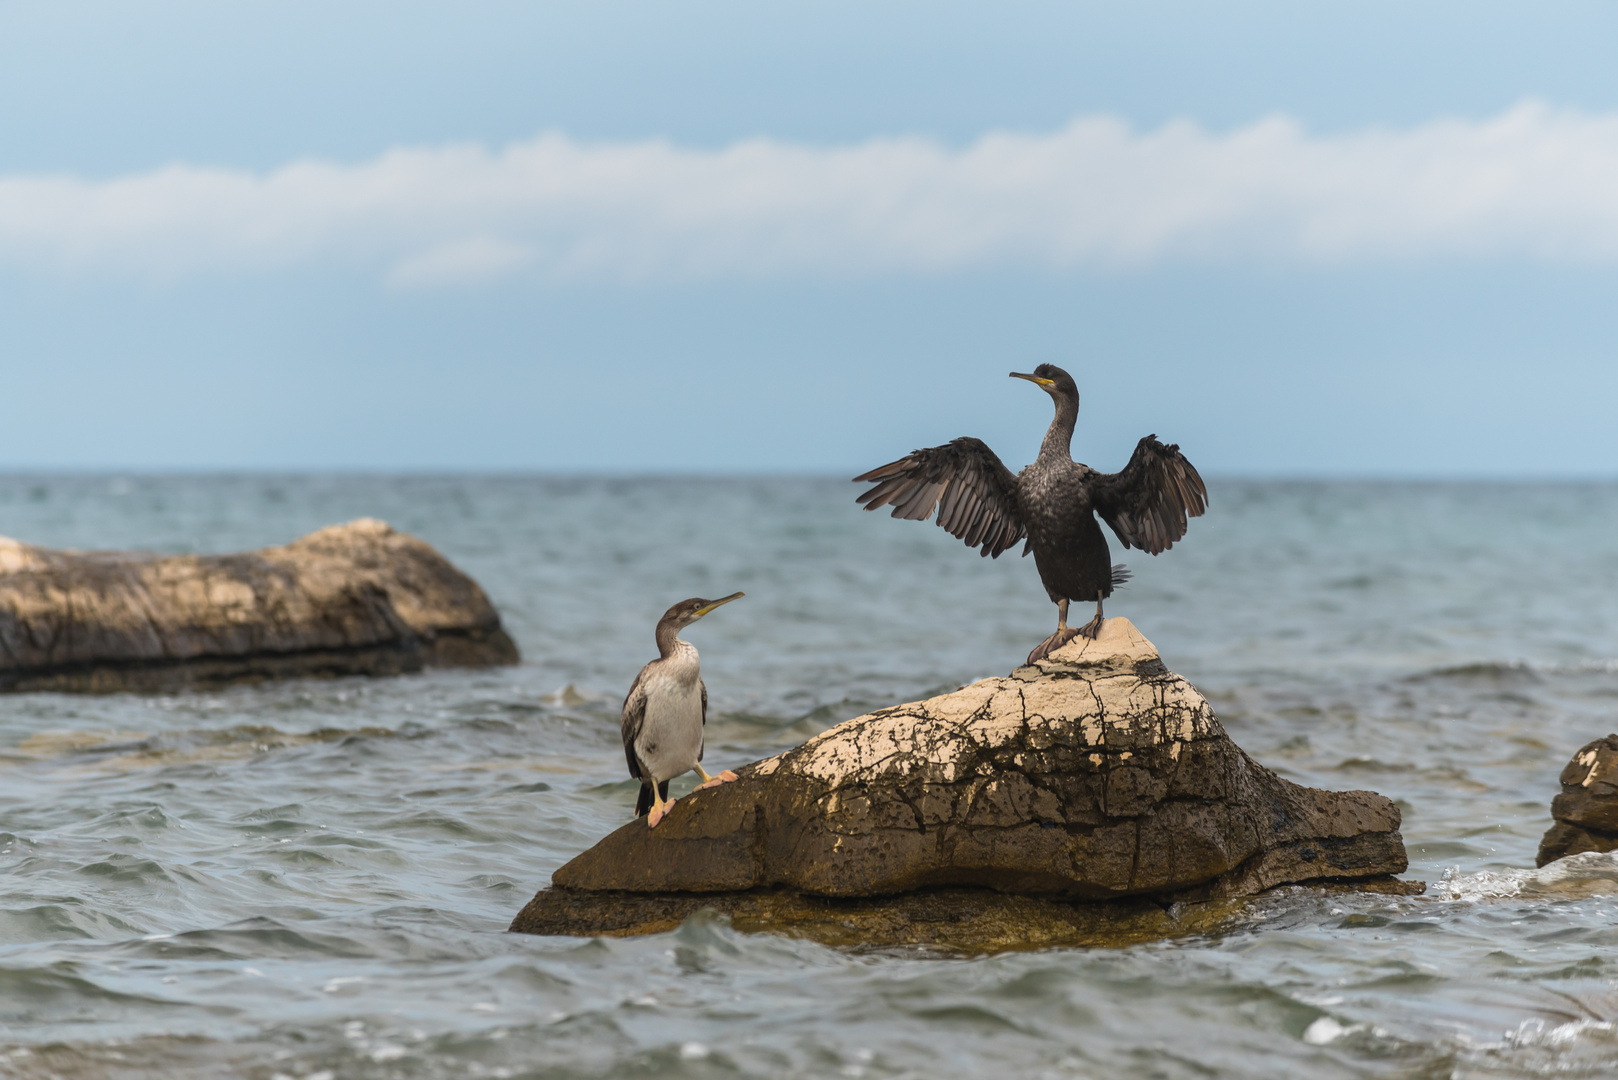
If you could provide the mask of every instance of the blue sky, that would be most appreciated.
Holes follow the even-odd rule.
[[[1073,370],[1085,398],[1076,456],[1111,469],[1148,430],[1180,443],[1206,473],[1276,475],[1600,475],[1618,474],[1611,416],[1618,388],[1618,84],[1610,59],[1618,18],[1613,4],[1008,4],[0,3],[0,369],[7,375],[0,468],[850,471],[968,432],[986,438],[1015,468],[1034,453],[1049,405],[1004,373],[1050,360]]]

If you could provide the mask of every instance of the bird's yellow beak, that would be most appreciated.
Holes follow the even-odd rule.
[[[711,602],[696,610],[693,617],[698,618],[702,617],[709,613],[718,607],[745,596],[744,592],[738,592]]]
[[[1048,387],[1054,385],[1054,380],[1040,377],[1038,375],[1012,372],[1008,376],[1029,381],[1043,387]]]

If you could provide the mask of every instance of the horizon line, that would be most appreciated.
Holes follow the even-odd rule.
[[[678,470],[631,468],[437,467],[338,467],[320,468],[257,466],[202,468],[191,466],[144,466],[136,468],[101,466],[0,466],[0,481],[99,480],[261,479],[302,480],[335,479],[414,480],[573,480],[630,481],[753,480],[779,479],[820,481],[845,479],[841,471],[832,469]],[[1214,482],[1257,483],[1568,483],[1591,484],[1618,483],[1618,471],[1581,473],[1524,472],[1514,473],[1417,471],[1409,472],[1358,472],[1204,471],[1205,479]]]

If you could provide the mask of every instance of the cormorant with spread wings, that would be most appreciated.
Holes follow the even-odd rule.
[[[1099,514],[1124,544],[1157,556],[1186,534],[1188,518],[1203,515],[1208,501],[1204,481],[1175,444],[1163,444],[1152,434],[1140,440],[1123,472],[1103,474],[1072,460],[1070,446],[1079,407],[1079,393],[1069,373],[1044,363],[1031,374],[1010,373],[1042,388],[1054,399],[1055,413],[1036,461],[1014,476],[988,446],[974,437],[957,438],[946,445],[923,449],[854,478],[876,484],[856,499],[868,511],[892,505],[892,517],[923,521],[937,508],[937,524],[986,556],[996,557],[1026,537],[1023,555],[1032,551],[1045,589],[1058,608],[1058,629],[1029,654],[1031,664],[1079,635],[1095,638],[1103,627],[1103,600],[1130,575],[1124,565],[1111,565],[1107,541],[1094,515]],[[1097,602],[1095,617],[1082,628],[1067,627],[1069,600]]]

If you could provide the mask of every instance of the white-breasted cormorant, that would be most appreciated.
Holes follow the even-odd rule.
[[[1208,497],[1201,477],[1175,444],[1164,445],[1152,434],[1140,440],[1127,466],[1120,473],[1103,474],[1072,460],[1070,445],[1080,405],[1074,380],[1060,368],[1042,363],[1032,374],[1010,373],[1042,387],[1055,401],[1055,414],[1036,461],[1014,476],[988,446],[974,437],[958,438],[943,446],[923,449],[854,478],[876,484],[856,499],[867,511],[892,504],[892,517],[923,521],[938,507],[938,524],[985,556],[997,557],[1026,536],[1025,555],[1031,550],[1047,593],[1058,606],[1058,629],[1029,655],[1030,664],[1079,635],[1095,638],[1103,625],[1102,602],[1130,574],[1122,565],[1112,566],[1106,539],[1094,515],[1099,514],[1124,544],[1157,555],[1185,536],[1188,517],[1204,513]],[[1066,626],[1069,600],[1097,602],[1095,618],[1081,629]]]
[[[740,591],[718,600],[687,599],[669,608],[655,627],[660,657],[643,666],[625,699],[621,716],[621,733],[630,776],[642,780],[635,816],[648,815],[648,825],[654,828],[674,804],[667,797],[669,780],[694,769],[703,778],[702,788],[737,779],[729,769],[711,777],[700,765],[704,750],[704,732],[708,695],[700,674],[699,656],[694,646],[678,637],[680,631],[716,608],[745,595]]]

